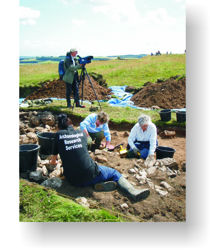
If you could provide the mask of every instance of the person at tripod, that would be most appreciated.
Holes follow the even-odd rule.
[[[80,123],[80,129],[84,131],[87,136],[87,143],[89,148],[93,151],[100,148],[101,142],[105,137],[106,139],[106,149],[110,143],[111,139],[111,137],[108,125],[109,118],[107,114],[103,111],[101,111],[97,114],[94,113],[89,115],[85,118],[85,120]],[[95,139],[95,144],[92,144],[92,143]]]
[[[79,91],[77,83],[78,81],[78,69],[82,69],[83,68],[83,64],[77,64],[77,63],[74,59],[74,58],[77,54],[78,53],[76,48],[72,48],[66,55],[67,56],[64,61],[64,65],[65,73],[63,77],[64,82],[65,80],[66,86],[66,93],[67,107],[74,108],[72,107],[70,98],[72,90],[73,90],[74,94],[74,102],[76,103],[76,107],[83,108],[86,106],[80,105],[79,98]]]

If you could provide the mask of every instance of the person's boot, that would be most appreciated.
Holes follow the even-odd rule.
[[[82,108],[86,108],[85,107],[84,105],[80,105],[80,103],[76,103],[76,107]]]
[[[67,99],[67,107],[72,108],[70,99]]]
[[[135,201],[139,201],[145,199],[150,195],[150,191],[149,189],[145,189],[139,190],[135,188],[122,176],[118,181],[117,184],[119,187],[130,195],[131,195],[132,199]]]
[[[96,189],[94,190],[101,191],[112,191],[116,189],[117,185],[117,183],[113,181],[109,181],[105,182],[102,182],[95,184],[94,188]]]

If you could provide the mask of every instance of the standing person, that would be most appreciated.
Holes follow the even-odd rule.
[[[109,118],[107,114],[103,111],[102,111],[97,114],[94,113],[89,115],[85,118],[85,120],[80,123],[80,129],[85,131],[84,132],[86,133],[87,137],[87,141],[89,148],[93,151],[100,148],[101,142],[105,137],[106,139],[106,149],[110,143],[111,139],[111,137],[108,125]],[[93,145],[92,143],[95,139],[95,144]]]
[[[65,80],[66,86],[66,93],[67,107],[73,108],[72,107],[70,98],[72,90],[73,90],[74,94],[74,100],[76,104],[76,107],[85,108],[85,106],[79,104],[79,91],[77,83],[78,81],[79,76],[78,75],[78,69],[82,69],[82,65],[77,64],[77,63],[74,59],[74,58],[77,54],[78,53],[76,48],[72,48],[66,55],[67,56],[64,61],[64,65],[65,73],[63,77],[64,82]]]
[[[95,190],[100,191],[110,191],[115,190],[117,186],[129,194],[134,201],[138,201],[147,198],[150,194],[149,189],[145,189],[141,190],[136,189],[117,171],[115,169],[104,166],[99,165],[90,158],[87,148],[87,138],[85,132],[81,130],[75,130],[72,125],[72,121],[64,114],[58,115],[58,123],[59,131],[55,134],[53,143],[52,158],[49,164],[56,165],[57,163],[57,155],[59,154],[61,159],[64,170],[64,175],[67,180],[70,184],[75,186],[82,187],[90,185],[94,185]]]
[[[154,123],[151,122],[151,118],[147,115],[140,115],[138,119],[138,123],[132,128],[130,134],[128,138],[128,142],[127,149],[131,149],[128,152],[127,157],[130,158],[134,157],[146,159],[145,164],[147,166],[152,166],[155,162],[154,154],[156,149],[157,144],[158,146],[157,133],[157,129]]]

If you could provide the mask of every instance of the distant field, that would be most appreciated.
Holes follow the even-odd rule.
[[[146,56],[142,58],[138,59],[131,59],[119,60],[115,59],[106,61],[96,61],[92,60],[92,62],[86,65],[87,73],[94,72],[98,74],[102,74],[107,83],[109,87],[117,85],[117,86],[121,86],[125,85],[129,86],[140,87],[146,82],[155,82],[159,78],[168,78],[172,76],[178,75],[182,75],[186,73],[186,54],[164,55],[159,56]],[[42,64],[37,63],[35,64],[30,64],[20,65],[20,80],[19,85],[20,87],[35,86],[39,86],[41,81],[44,82],[48,80],[58,79],[58,62],[51,62],[49,61]]]

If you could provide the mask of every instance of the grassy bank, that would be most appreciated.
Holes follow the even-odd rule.
[[[121,86],[125,85],[129,86],[140,87],[146,82],[155,82],[159,78],[168,78],[172,76],[178,75],[182,75],[186,73],[186,54],[175,54],[173,55],[148,56],[138,59],[117,60],[101,61],[93,61],[89,64],[86,65],[87,70],[90,74],[90,72],[94,72],[98,74],[102,74],[108,85],[108,87],[118,85],[116,86]],[[54,78],[58,79],[58,63],[47,63],[41,64],[20,65],[20,78],[19,85],[20,87],[27,86],[39,86],[41,81],[53,80]]]
[[[111,107],[107,102],[103,102],[99,104],[101,105],[103,111],[109,114],[110,120],[112,122],[120,127],[123,124],[128,124],[133,125],[137,122],[138,118],[141,114],[146,114],[150,116],[152,121],[157,127],[161,128],[170,127],[174,127],[185,128],[187,122],[178,123],[176,117],[176,113],[171,111],[171,120],[167,122],[161,121],[160,115],[157,110],[145,110],[137,109],[129,107]],[[74,118],[81,120],[85,118],[93,112],[89,111],[91,104],[84,103],[86,107],[85,109],[81,109],[75,108],[73,110],[66,107],[66,100],[60,100],[58,101],[54,100],[53,102],[45,106],[35,107],[24,108],[20,108],[20,110],[36,110],[43,111],[47,110],[58,114],[61,113],[65,113],[72,117],[74,123]],[[96,100],[93,105],[98,107],[98,111],[96,113],[100,111],[100,108]]]
[[[107,211],[103,209],[98,209],[96,205],[94,205],[95,209],[90,209],[78,204],[70,199],[63,197],[59,196],[54,190],[20,179],[19,186],[20,201],[19,206],[19,221],[22,222],[120,222],[127,221],[115,213],[111,211]]]

